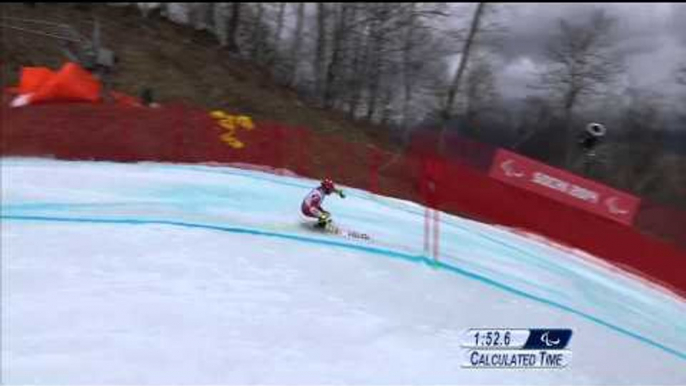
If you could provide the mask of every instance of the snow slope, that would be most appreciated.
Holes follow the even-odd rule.
[[[372,242],[360,241],[310,231],[299,214],[300,199],[315,185],[313,181],[225,167],[145,163],[127,164],[7,158],[1,159],[2,191],[1,222],[2,288],[2,382],[9,384],[212,384],[410,384],[686,384],[686,302],[676,297],[567,250],[496,227],[448,215],[441,215],[441,252],[437,263],[423,253],[424,209],[419,205],[348,188],[345,201],[331,196],[325,203],[341,226],[371,235]],[[572,362],[567,368],[554,370],[493,370],[461,368],[466,352],[461,346],[464,330],[477,327],[572,328]]]

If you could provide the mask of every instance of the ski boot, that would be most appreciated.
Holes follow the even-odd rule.
[[[330,224],[331,224],[331,217],[330,213],[326,212],[325,212],[318,217],[318,221],[316,225],[316,227],[324,229]]]

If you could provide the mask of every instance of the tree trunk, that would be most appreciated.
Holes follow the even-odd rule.
[[[327,51],[326,20],[326,3],[317,3],[317,40],[314,66],[315,84],[315,94],[317,99],[320,100],[323,94],[323,83],[324,79],[323,76]]]
[[[220,43],[220,46],[225,47],[228,41],[227,34],[226,8],[227,4],[225,3],[214,3],[214,6],[212,8],[213,12],[212,16],[214,21],[213,20],[214,28],[214,33]]]
[[[236,2],[232,4],[231,13],[231,17],[229,25],[227,40],[227,49],[231,52],[240,53],[240,49],[237,43],[236,37],[237,33],[241,20],[241,9],[242,3]]]
[[[361,70],[365,67],[366,59],[366,44],[363,33],[357,31],[353,36],[354,38],[351,45],[352,46],[353,56],[351,67],[351,75],[348,83],[350,88],[348,92],[348,116],[352,119],[356,119],[356,114],[359,104],[361,98],[362,82],[365,73]],[[352,22],[355,25],[358,21],[356,16],[357,14],[357,8],[354,8]],[[360,30],[365,29],[361,27]]]
[[[449,88],[446,102],[443,113],[443,123],[441,127],[440,138],[440,147],[439,152],[444,153],[445,142],[444,138],[448,122],[450,119],[454,101],[459,89],[460,82],[468,61],[470,51],[476,36],[479,30],[480,23],[485,3],[478,3],[477,7],[474,13],[469,33],[462,53],[461,58],[450,88]]]
[[[277,26],[275,34],[274,42],[274,46],[278,51],[282,34],[284,23],[286,3],[279,3],[279,7],[277,17]]]
[[[257,2],[257,12],[256,19],[254,23],[251,35],[252,37],[252,45],[251,56],[253,60],[257,61],[261,61],[264,49],[263,28],[262,24],[264,11],[264,7],[263,3]]]
[[[562,161],[562,165],[564,168],[571,169],[574,163],[575,158],[576,142],[574,136],[573,110],[576,104],[578,93],[576,89],[571,89],[569,93],[565,96],[564,113],[565,124],[564,127],[564,133],[561,137],[566,142],[562,145],[565,150],[564,158]]]
[[[300,54],[302,43],[303,28],[305,9],[305,3],[299,3],[298,5],[296,19],[296,24],[291,51],[290,59],[292,67],[288,83],[291,88],[297,83],[298,78],[297,78],[300,60]]]
[[[368,94],[366,120],[371,122],[376,114],[376,110],[378,106],[379,91],[382,73],[384,40],[383,34],[382,21],[380,18],[375,18],[372,22],[370,34],[371,46],[371,50],[369,60],[370,65]],[[379,5],[385,8],[386,4]],[[384,13],[384,9],[382,8],[382,13]]]
[[[416,3],[411,3],[410,5],[408,22],[406,27],[406,31],[403,52],[403,92],[404,90],[403,101],[402,124],[405,131],[403,138],[404,140],[408,129],[411,104],[413,95],[414,77],[410,67],[411,65],[412,51],[414,47],[414,42],[413,42],[415,26],[415,15]]]
[[[341,52],[345,33],[348,10],[349,5],[343,2],[340,6],[338,18],[334,34],[334,38],[332,46],[332,57],[327,67],[327,71],[324,86],[324,107],[329,108],[333,107],[335,92],[335,83],[338,76]]]

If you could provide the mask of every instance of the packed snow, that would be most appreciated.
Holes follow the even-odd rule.
[[[369,235],[371,240],[361,240],[315,231],[299,211],[301,201],[317,181],[228,167],[151,163],[128,164],[20,158],[1,159],[2,350],[2,382],[6,384],[528,384],[630,384],[686,385],[686,301],[604,264],[590,256],[499,227],[441,213],[439,253],[436,259],[424,249],[424,209],[420,205],[344,187],[348,198],[329,197],[324,204],[340,227]],[[570,365],[562,369],[464,369],[466,351],[462,346],[467,328],[572,328]]]

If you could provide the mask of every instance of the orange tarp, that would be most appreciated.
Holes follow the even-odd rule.
[[[18,89],[19,93],[22,94],[34,93],[51,78],[55,75],[55,72],[45,67],[23,67],[21,71],[20,82]]]
[[[86,102],[97,103],[102,101],[101,95],[102,85],[97,78],[77,64],[68,61],[57,73],[45,67],[22,67],[19,86],[5,89],[9,94],[19,94],[10,105],[16,107],[44,102]],[[109,92],[116,104],[138,107],[144,106],[140,99],[120,92],[113,91]]]
[[[47,79],[40,87],[30,99],[30,103],[53,101],[79,101],[96,102],[100,101],[100,93],[102,85],[95,77],[75,63],[69,63],[65,64],[57,73]]]

